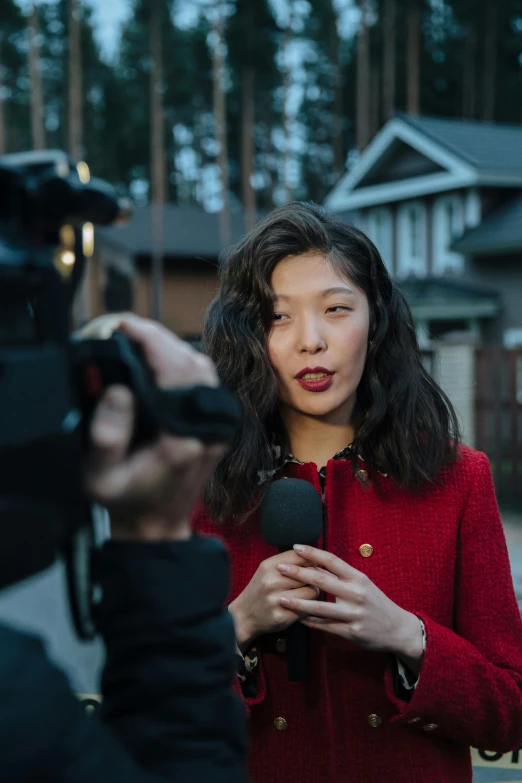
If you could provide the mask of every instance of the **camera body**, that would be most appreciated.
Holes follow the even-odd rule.
[[[123,206],[112,186],[91,177],[85,164],[76,164],[64,152],[46,151],[0,157],[0,518],[4,558],[0,578],[0,587],[17,581],[51,564],[58,550],[66,551],[77,531],[89,523],[89,506],[82,487],[82,465],[86,449],[90,416],[104,391],[110,384],[125,384],[133,391],[136,401],[136,424],[133,441],[134,447],[153,439],[161,432],[196,437],[207,443],[228,441],[235,433],[239,420],[238,402],[225,390],[205,387],[160,390],[138,347],[117,332],[106,340],[80,340],[71,335],[71,304],[80,279],[83,262],[81,239],[84,224],[112,224],[121,214]],[[64,227],[75,236],[75,252],[66,257],[60,248]]]

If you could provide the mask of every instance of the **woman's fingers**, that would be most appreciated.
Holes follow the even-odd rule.
[[[294,598],[293,593],[290,595],[281,596],[280,602],[283,607],[295,613],[345,622],[349,619],[346,616],[346,607],[340,604],[322,601]]]
[[[300,555],[314,565],[322,567],[341,580],[346,581],[359,577],[361,573],[338,557],[326,551],[318,549],[314,547],[296,544],[293,549]]]
[[[300,587],[288,590],[283,594],[286,597],[297,600],[306,600],[315,601],[319,595],[320,591],[316,588],[308,586],[304,587]]]
[[[302,624],[310,628],[320,630],[322,631],[340,635],[346,630],[346,623],[326,618],[308,617],[303,617],[298,621]]]
[[[343,597],[347,586],[335,576],[326,571],[315,568],[305,568],[285,563],[278,565],[279,571],[285,576],[294,580],[307,584],[312,585],[321,591],[328,593],[337,597]]]

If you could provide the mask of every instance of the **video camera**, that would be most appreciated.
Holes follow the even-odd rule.
[[[86,163],[77,164],[63,152],[47,151],[2,156],[0,160],[0,517],[3,559],[0,588],[50,566],[59,551],[66,552],[73,612],[78,632],[85,638],[93,634],[88,622],[88,598],[81,597],[80,580],[88,593],[88,556],[91,519],[82,484],[82,462],[86,450],[89,419],[103,391],[111,384],[125,384],[136,397],[136,423],[133,446],[153,439],[160,431],[197,438],[207,443],[228,441],[236,431],[240,409],[228,391],[204,386],[166,391],[158,388],[139,347],[117,332],[108,339],[80,340],[71,335],[71,310],[84,262],[83,241],[92,234],[92,224],[110,225],[118,220],[126,207],[109,184],[91,177]]]

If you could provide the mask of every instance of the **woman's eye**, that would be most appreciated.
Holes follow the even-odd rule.
[[[276,321],[281,321],[287,317],[283,314],[279,313],[274,313],[273,320]]]
[[[350,311],[350,308],[346,306],[342,306],[338,305],[340,306],[333,306],[329,308],[328,308],[327,312],[333,312]]]

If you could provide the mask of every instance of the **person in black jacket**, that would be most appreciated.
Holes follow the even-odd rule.
[[[196,440],[162,436],[147,448],[128,453],[133,424],[133,398],[124,387],[111,387],[100,404],[91,425],[92,448],[84,477],[91,498],[109,509],[111,520],[111,538],[97,554],[94,569],[101,596],[97,609],[97,624],[108,652],[102,683],[103,704],[95,716],[89,716],[71,691],[65,675],[49,661],[39,639],[4,625],[0,626],[0,783],[35,781],[42,783],[150,783],[162,781],[181,783],[245,783],[244,761],[246,744],[245,712],[232,687],[235,671],[235,643],[231,617],[223,608],[228,590],[228,563],[225,551],[216,540],[192,535],[188,520],[192,507],[223,452],[221,447],[206,447]],[[212,363],[160,326],[133,316],[124,316],[119,327],[141,344],[158,383],[164,387],[197,384],[217,385],[217,377]]]

